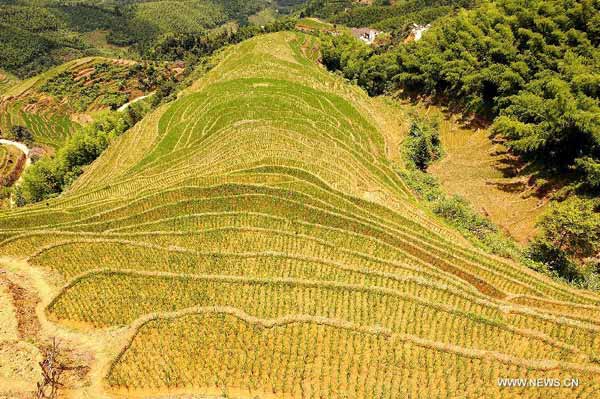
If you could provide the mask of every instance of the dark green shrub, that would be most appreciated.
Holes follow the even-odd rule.
[[[26,143],[30,143],[33,139],[33,135],[30,130],[26,127],[18,125],[16,125],[11,127],[9,135],[10,138],[16,141]]]
[[[545,264],[548,268],[559,276],[569,281],[583,280],[583,269],[578,265],[583,265],[589,259],[597,258],[600,253],[600,205],[597,201],[575,197],[571,197],[560,203],[553,203],[539,221],[538,226],[540,230],[540,234],[529,247],[527,253],[532,260]]]
[[[527,256],[534,261],[544,264],[552,272],[558,276],[570,282],[580,281],[583,277],[576,265],[569,257],[565,251],[558,248],[547,241],[538,238],[532,242],[526,252]]]
[[[583,181],[586,186],[590,189],[596,191],[600,190],[600,162],[597,161],[590,157],[584,157],[576,160],[575,164],[576,168],[580,173]]]
[[[538,224],[543,240],[553,247],[565,252],[568,256],[580,259],[596,255],[600,250],[600,205],[597,201],[571,197],[560,203],[553,203],[540,220]]]
[[[416,120],[412,122],[410,130],[404,146],[406,159],[409,163],[420,170],[425,171],[432,162],[439,159],[442,155],[440,138],[437,123],[430,123]]]

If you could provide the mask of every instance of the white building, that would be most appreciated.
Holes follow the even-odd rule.
[[[373,29],[367,28],[353,28],[352,31],[352,35],[370,45],[373,43],[376,38],[381,32]]]
[[[429,24],[425,25],[421,25],[413,24],[413,29],[412,27],[411,33],[414,37],[414,41],[419,41],[422,37],[422,36],[426,31],[430,29],[431,25]]]

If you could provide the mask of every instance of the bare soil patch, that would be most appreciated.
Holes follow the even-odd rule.
[[[36,316],[36,308],[40,300],[34,293],[28,291],[8,277],[5,272],[0,275],[0,284],[4,284],[8,288],[14,308],[17,322],[18,333],[19,339],[29,339],[33,340],[37,339],[41,328],[40,324]]]

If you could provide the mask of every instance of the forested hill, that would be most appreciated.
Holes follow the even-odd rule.
[[[279,0],[274,2],[267,0],[160,0],[148,1],[126,0],[105,0],[101,1],[85,0],[0,0],[0,68],[20,77],[29,77],[69,60],[91,55],[131,58],[144,55],[145,50],[166,33],[201,33],[230,21],[243,25],[247,24],[250,16],[265,10],[271,10],[271,14],[291,12],[302,0]]]
[[[395,1],[385,0],[374,1],[370,4],[353,0],[309,0],[305,10],[306,15],[329,19],[333,23],[354,27],[362,27],[367,26],[388,31],[395,31],[406,32],[406,27],[414,23],[421,24],[427,24],[441,17],[449,15],[462,8],[471,8],[478,4],[480,0],[399,0]]]
[[[509,140],[508,144],[513,151],[526,157],[544,162],[551,169],[561,172],[576,167],[583,181],[592,189],[600,189],[600,49],[600,2],[592,0],[554,0],[546,1],[499,0],[483,2],[471,10],[463,10],[437,20],[421,41],[407,45],[401,44],[373,49],[345,37],[331,39],[324,52],[324,61],[330,68],[341,69],[348,79],[355,80],[373,95],[400,89],[417,94],[432,96],[460,106],[464,109],[495,120],[494,132]]]

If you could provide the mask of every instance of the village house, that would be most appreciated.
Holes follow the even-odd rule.
[[[352,31],[352,35],[370,45],[373,43],[376,38],[381,32],[374,29],[366,28],[353,28]]]
[[[431,25],[430,24],[424,25],[413,24],[413,25],[411,29],[409,34],[404,41],[405,44],[409,43],[413,41],[419,41],[422,37],[422,36],[426,31],[430,29]]]

